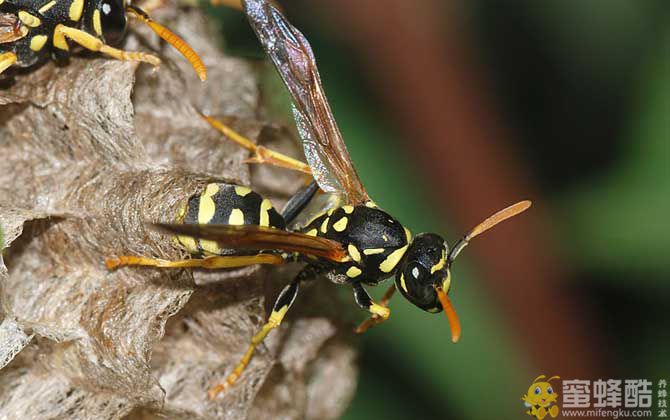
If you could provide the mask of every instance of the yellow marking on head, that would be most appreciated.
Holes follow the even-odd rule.
[[[32,28],[39,27],[41,24],[41,20],[37,17],[27,12],[23,11],[19,11],[18,15],[20,20],[27,26]]]
[[[435,308],[431,308],[427,310],[428,312],[432,313],[436,313],[441,312],[441,309],[436,307]]]
[[[312,229],[307,232],[306,231],[306,235],[313,236],[317,236],[318,231],[317,230],[315,227],[314,229]]]
[[[365,206],[369,208],[377,208],[377,206],[372,200],[365,202]]]
[[[361,258],[360,254],[358,250],[353,244],[349,244],[347,248],[349,254],[354,261],[359,262],[360,262]]]
[[[407,250],[409,245],[406,245],[394,251],[379,265],[379,268],[382,272],[387,273],[391,272],[397,265]]]
[[[207,185],[204,192],[200,195],[200,202],[198,210],[198,223],[202,224],[206,224],[210,222],[215,214],[216,210],[216,205],[212,197],[219,192],[220,188],[217,184],[212,183]]]
[[[445,266],[446,260],[443,256],[438,263],[431,267],[431,274],[433,274],[437,271],[441,269]]]
[[[403,227],[406,235],[406,239],[408,244],[411,243],[412,239],[412,235],[410,230],[405,227]]]
[[[366,255],[373,255],[383,253],[385,250],[385,248],[372,248],[368,249],[364,249],[363,252]]]
[[[41,50],[44,46],[48,39],[49,38],[45,35],[37,35],[32,38],[30,42],[30,49],[33,51],[37,52]]]
[[[39,10],[40,13],[43,14],[50,10],[57,2],[56,0],[52,0],[41,7]]]
[[[96,33],[99,37],[102,37],[103,35],[102,27],[101,22],[101,18],[100,11],[96,9],[94,12],[93,17],[93,26]]]
[[[405,280],[404,275],[404,273],[401,273],[400,281],[402,289],[406,292],[408,292],[408,291]]]
[[[338,232],[342,232],[346,229],[348,222],[348,218],[345,216],[340,219],[331,226]]]
[[[242,210],[236,208],[234,209],[233,209],[229,217],[228,223],[231,225],[243,225],[244,223],[244,214]]]
[[[71,20],[76,22],[79,21],[82,15],[83,10],[84,6],[84,0],[73,0],[73,1],[70,6],[69,12],[69,16]]]
[[[385,235],[382,235],[382,238],[384,238],[384,242],[388,242],[389,241],[389,237]]]
[[[328,228],[329,219],[327,216],[322,223],[320,229],[322,233],[326,233]]]
[[[259,221],[260,226],[268,227],[269,225],[269,210],[273,207],[271,202],[267,199],[263,199],[263,200],[260,207],[260,223]]]
[[[350,214],[353,213],[354,209],[354,207],[350,205],[346,205],[342,207],[342,208],[346,214]]]
[[[247,195],[252,191],[250,188],[242,186],[235,186],[235,191],[238,196],[243,197]]]
[[[347,270],[346,275],[350,278],[354,278],[360,275],[362,272],[358,267],[354,266],[352,266]]]

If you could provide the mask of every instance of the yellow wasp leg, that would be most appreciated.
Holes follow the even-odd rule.
[[[371,313],[373,318],[378,318],[373,322],[376,324],[386,321],[390,315],[390,309],[386,305],[388,300],[382,304],[375,303],[364,288],[361,282],[357,282],[352,284],[355,302],[363,309]],[[389,300],[394,290],[390,289],[385,294]]]
[[[311,168],[305,163],[285,155],[257,145],[249,139],[238,133],[220,121],[208,116],[202,115],[203,119],[209,123],[215,129],[231,140],[252,153],[253,157],[246,161],[250,163],[265,163],[280,167],[305,173],[311,175]]]
[[[380,324],[387,320],[390,314],[390,310],[386,316],[385,315],[374,312],[373,311],[373,315],[359,325],[355,330],[356,333],[361,334],[365,332],[372,327]],[[381,301],[377,305],[378,307],[387,309],[388,303],[392,297],[396,290],[395,285],[391,285],[387,290],[383,296]]]
[[[251,360],[257,346],[261,344],[270,331],[278,327],[298,294],[300,281],[299,276],[283,289],[276,301],[274,305],[273,310],[268,320],[256,334],[252,338],[247,350],[232,372],[228,376],[224,382],[216,385],[209,390],[208,394],[210,399],[215,399],[217,395],[224,391],[235,383],[239,378]]]
[[[184,268],[189,267],[210,269],[231,268],[242,267],[257,264],[268,264],[275,265],[284,263],[284,259],[281,256],[273,254],[258,254],[250,256],[212,256],[204,258],[198,258],[172,261],[136,256],[121,256],[114,258],[109,258],[105,260],[106,267],[110,270],[125,266],[145,266],[167,268]]]
[[[109,56],[122,61],[137,61],[151,64],[157,68],[161,62],[159,58],[151,54],[140,52],[133,52],[125,51],[106,45],[99,39],[85,32],[78,29],[59,24],[54,31],[53,45],[62,50],[69,50],[66,39],[69,39],[89,50],[102,53]]]
[[[8,68],[13,65],[17,62],[17,57],[15,53],[11,52],[6,52],[8,53],[4,53],[0,54],[0,74],[1,74]]]

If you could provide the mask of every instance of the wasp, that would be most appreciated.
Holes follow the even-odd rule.
[[[30,67],[48,58],[63,59],[70,53],[70,42],[90,51],[98,52],[119,60],[144,62],[157,66],[162,62],[156,55],[142,52],[125,51],[112,46],[121,43],[126,31],[128,14],[147,24],[158,35],[179,51],[191,64],[202,81],[206,80],[206,70],[202,61],[189,45],[178,36],[162,25],[152,20],[146,12],[124,0],[0,0],[0,74],[12,66],[23,67]]]
[[[324,276],[333,282],[351,287],[356,304],[371,315],[355,330],[360,333],[390,317],[388,303],[396,290],[417,307],[431,313],[445,312],[449,321],[453,342],[459,341],[461,333],[460,321],[448,295],[452,284],[451,268],[456,258],[473,238],[501,222],[526,210],[532,203],[521,201],[487,218],[450,248],[441,235],[424,233],[413,236],[410,230],[381,208],[370,198],[356,172],[323,90],[315,58],[310,45],[302,33],[288,22],[281,12],[265,0],[245,0],[243,6],[249,21],[292,97],[294,118],[303,144],[307,164],[261,147],[214,119],[204,117],[212,126],[254,154],[251,160],[310,173],[315,180],[290,199],[280,214],[269,201],[245,186],[213,183],[188,199],[174,223],[152,225],[176,237],[177,243],[192,255],[191,259],[171,261],[135,256],[122,256],[106,260],[109,269],[130,265],[169,267],[225,268],[259,264],[278,264],[298,261],[306,264],[296,277],[280,292],[267,321],[253,337],[247,351],[225,381],[210,388],[209,395],[212,399],[236,382],[250,361],[256,348],[272,330],[279,326],[298,294],[301,284]],[[366,290],[366,286],[375,286],[392,277],[396,278],[380,302],[374,302]]]

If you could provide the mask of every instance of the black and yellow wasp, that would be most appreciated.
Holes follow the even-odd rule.
[[[276,264],[292,261],[307,262],[306,266],[279,295],[267,322],[253,338],[245,355],[223,383],[210,389],[211,399],[236,382],[249,362],[256,348],[273,328],[278,327],[298,293],[300,284],[323,275],[334,282],[351,287],[357,304],[372,315],[356,329],[359,333],[389,317],[388,301],[396,289],[413,304],[431,313],[444,311],[448,317],[454,343],[460,338],[460,323],[448,296],[452,282],[450,269],[455,259],[471,239],[502,221],[527,209],[531,203],[527,201],[519,202],[486,219],[450,249],[443,237],[429,232],[413,237],[409,229],[376,205],[369,197],[355,170],[324,93],[311,47],[303,35],[284,18],[280,12],[265,0],[245,0],[244,9],[253,28],[292,96],[294,116],[309,165],[260,147],[216,121],[206,117],[213,126],[256,155],[253,160],[312,173],[315,181],[295,195],[279,215],[268,200],[244,186],[213,183],[187,200],[175,224],[156,224],[158,228],[175,235],[177,242],[197,258],[178,261],[169,261],[133,256],[123,256],[106,261],[110,269],[125,265],[219,268],[258,264]],[[374,286],[394,275],[396,280],[379,303],[374,302],[365,290],[365,286]],[[326,194],[316,196],[319,186]]]
[[[157,56],[148,53],[125,51],[111,46],[119,44],[125,35],[128,13],[148,25],[152,30],[182,53],[194,68],[201,80],[206,80],[206,69],[199,57],[182,39],[163,26],[153,21],[144,11],[133,5],[126,4],[126,0],[0,0],[0,75],[11,66],[29,67],[51,57],[57,59],[65,58],[70,52],[70,41],[90,51],[99,52],[119,60],[145,62],[157,66],[161,63]]]

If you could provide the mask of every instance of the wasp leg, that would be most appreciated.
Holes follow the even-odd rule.
[[[109,56],[122,61],[135,61],[149,63],[156,67],[160,65],[161,61],[159,58],[151,54],[140,52],[131,52],[118,49],[105,44],[99,39],[81,30],[63,25],[59,23],[54,31],[54,37],[53,44],[58,48],[67,51],[69,48],[66,41],[66,38],[89,50],[102,53]]]
[[[282,210],[281,214],[285,221],[287,226],[291,224],[310,202],[318,190],[319,187],[316,181],[312,181],[309,185],[303,188],[291,197]]]
[[[244,355],[238,363],[233,372],[229,374],[223,383],[217,384],[208,391],[209,398],[213,400],[219,394],[235,384],[251,360],[257,346],[261,344],[270,331],[278,327],[297,296],[301,281],[305,280],[304,269],[293,281],[282,290],[275,303],[271,314],[268,320],[256,334],[252,338],[248,348]]]
[[[15,53],[11,52],[6,52],[8,53],[4,53],[0,54],[0,74],[1,74],[8,68],[13,65],[17,62],[17,57]]]
[[[388,317],[384,317],[377,314],[373,312],[373,315],[359,325],[355,330],[356,333],[361,334],[365,332],[370,328],[377,325],[382,323],[388,319]],[[379,306],[386,308],[388,305],[388,303],[394,294],[396,289],[395,285],[391,285],[387,290],[383,296],[381,301],[379,302]]]
[[[363,309],[368,311],[380,319],[374,322],[377,324],[386,321],[390,315],[390,309],[386,306],[375,303],[371,298],[360,282],[352,283],[354,295],[356,303]]]
[[[264,163],[309,174],[311,175],[311,168],[305,163],[280,153],[255,144],[254,142],[240,134],[218,120],[202,114],[203,119],[209,123],[214,128],[228,138],[242,147],[250,151],[254,156],[246,161],[249,163]]]
[[[258,254],[250,256],[213,256],[207,257],[173,261],[158,259],[136,256],[121,256],[114,258],[109,258],[105,260],[106,267],[110,270],[125,266],[146,266],[166,268],[184,268],[188,267],[210,269],[232,268],[241,267],[257,264],[270,264],[275,265],[284,263],[286,261],[280,255],[272,254]]]
[[[215,399],[217,395],[235,384],[252,358],[256,348],[265,338],[269,332],[278,327],[293,303],[299,291],[299,285],[306,281],[313,280],[323,269],[312,265],[308,265],[296,276],[292,282],[283,289],[276,300],[271,314],[267,322],[262,326],[261,330],[254,335],[246,352],[233,371],[226,379],[223,383],[216,385],[209,390],[208,393],[210,399]]]

